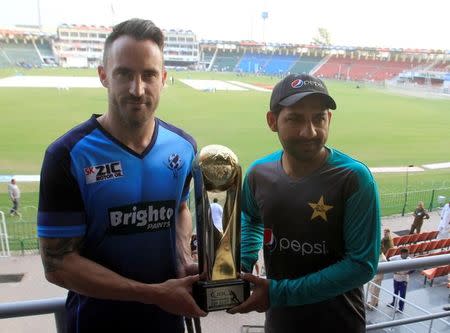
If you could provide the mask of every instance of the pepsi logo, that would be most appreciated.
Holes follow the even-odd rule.
[[[299,88],[303,86],[304,85],[304,81],[300,79],[298,79],[294,80],[291,84],[291,87],[294,88]]]
[[[268,248],[270,252],[273,252],[275,250],[277,243],[276,238],[272,231],[272,229],[266,228],[264,230],[264,245]]]

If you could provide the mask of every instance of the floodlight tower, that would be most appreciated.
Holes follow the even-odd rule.
[[[41,15],[40,0],[37,0],[37,7],[38,21],[38,25],[40,31],[42,28],[41,19]]]
[[[263,21],[262,28],[262,40],[264,44],[265,42],[265,25],[266,21],[268,18],[268,13],[267,11],[264,11],[261,13],[261,17]]]

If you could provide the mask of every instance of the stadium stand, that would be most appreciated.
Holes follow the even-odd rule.
[[[371,82],[405,87],[442,88],[443,93],[448,92],[447,78],[450,67],[450,56],[446,50],[398,49],[338,46],[328,45],[263,43],[250,40],[238,41],[225,41],[213,40],[197,41],[196,35],[190,30],[173,30],[164,30],[166,46],[164,51],[165,65],[177,69],[208,70],[271,75],[284,75],[288,73],[308,73],[326,78]],[[0,29],[0,68],[17,65],[27,67],[58,64],[63,67],[95,67],[101,63],[104,41],[112,27],[60,24],[55,33],[43,32],[39,27],[17,26],[10,28]]]
[[[273,55],[270,59],[266,65],[264,72],[264,73],[269,75],[276,74],[276,75],[280,74],[284,74],[288,72],[292,72],[292,68],[298,60],[298,56],[286,55]]]
[[[310,71],[316,67],[323,59],[322,57],[318,56],[301,56],[293,66],[290,70],[291,73],[310,73]]]
[[[417,257],[445,254],[450,253],[450,241],[443,242],[439,242],[439,239],[434,241],[426,242],[416,244],[412,244],[403,246],[394,247],[390,249],[386,252],[386,258],[390,258],[392,256],[400,254],[400,248],[407,248],[409,252],[410,256]]]
[[[450,61],[439,61],[434,64],[433,65],[429,70],[434,71],[445,72],[450,71]]]
[[[264,73],[267,65],[271,59],[271,55],[266,54],[248,53],[244,53],[244,54],[237,65],[236,68],[237,71],[245,73]]]
[[[51,59],[50,58],[54,59],[55,57],[53,52],[52,47],[49,40],[41,39],[35,41],[35,44],[42,58],[47,59],[47,58]]]
[[[14,42],[15,41],[7,43],[1,43],[1,47],[4,53],[14,64],[19,65],[39,66],[42,65],[42,61],[40,57],[33,44],[34,43],[18,41]]]
[[[6,55],[3,50],[2,44],[0,41],[0,68],[3,67],[7,67],[11,66],[11,63],[9,59]]]
[[[212,60],[215,53],[215,51],[213,50],[203,50],[201,57],[201,61],[206,63],[209,64]]]
[[[242,56],[242,53],[238,52],[233,52],[226,50],[218,50],[218,51],[213,64],[212,63],[212,68],[213,70],[222,71],[234,71],[235,68]]]
[[[269,54],[261,53],[245,53],[241,59],[236,67],[236,70],[243,73],[257,73],[271,75],[276,75],[285,74],[291,72],[291,68],[294,66],[298,59],[298,56],[292,55],[279,55],[268,53]]]
[[[407,70],[411,70],[420,65],[419,60],[409,60],[405,59],[401,60],[391,60],[367,59],[359,58],[361,59],[352,58],[347,55],[334,55],[327,59],[329,60],[317,69],[314,74],[321,77],[330,78],[352,80],[361,80],[378,81],[391,79],[400,73]]]

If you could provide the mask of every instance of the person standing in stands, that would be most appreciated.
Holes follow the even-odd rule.
[[[424,219],[429,219],[430,217],[424,207],[424,203],[421,201],[419,201],[417,207],[414,212],[413,214],[414,218],[409,234],[413,234],[415,230],[418,235],[421,231],[421,228],[423,224]]]
[[[223,214],[223,207],[218,203],[218,199],[214,197],[213,202],[210,206],[211,210],[211,213],[213,221],[214,226],[222,233],[223,233],[223,220],[222,222]]]
[[[386,228],[385,230],[384,228],[384,236],[381,241],[381,246],[382,252],[385,256],[389,249],[394,247],[393,239],[391,234],[390,229]]]
[[[393,308],[396,307],[396,311],[403,312],[404,307],[404,303],[403,298],[405,300],[407,287],[409,279],[409,271],[399,271],[394,273],[393,278],[394,290],[394,294],[393,301],[386,306]],[[390,257],[388,261],[393,261],[411,259],[409,256],[409,252],[407,248],[400,248],[400,254]],[[396,305],[396,300],[398,300],[398,307]],[[402,298],[398,299],[398,296]]]
[[[243,272],[251,272],[258,257],[259,250],[264,243],[264,259],[267,279],[257,277],[250,274],[243,274],[242,278],[254,284],[253,294],[242,304],[230,309],[229,313],[245,313],[251,311],[266,312],[265,333],[294,333],[311,328],[316,332],[333,332],[337,330],[348,333],[365,332],[365,308],[362,286],[374,276],[377,269],[380,246],[380,222],[378,193],[376,183],[367,166],[343,153],[326,145],[332,116],[331,110],[336,110],[336,104],[321,79],[303,74],[293,74],[287,76],[274,87],[266,117],[270,129],[277,134],[283,149],[254,162],[248,170],[243,183],[242,204],[242,230],[241,263]]]
[[[372,311],[374,307],[378,307],[379,302],[380,288],[382,282],[384,278],[384,273],[377,273],[371,283],[369,289],[370,296],[370,300],[368,303],[368,309]],[[379,262],[386,262],[387,260],[380,247],[380,251]]]
[[[440,217],[440,222],[438,226],[438,234],[436,238],[439,239],[445,239],[449,238],[450,226],[450,202],[446,203],[448,204],[445,204],[441,212]]]
[[[18,210],[19,209],[19,205],[21,193],[20,189],[18,186],[15,178],[12,178],[9,185],[8,183],[8,192],[10,199],[12,203],[12,207],[10,210],[10,215],[20,216],[20,214]]]
[[[47,280],[69,290],[66,305],[68,333],[107,332],[184,332],[183,316],[192,317],[206,316],[191,297],[192,285],[199,280],[197,266],[193,263],[190,245],[192,221],[187,202],[191,177],[191,168],[196,152],[196,143],[193,138],[180,129],[157,118],[155,114],[167,76],[163,60],[164,34],[151,20],[131,19],[116,25],[105,41],[103,63],[98,69],[99,79],[108,92],[108,110],[103,114],[93,116],[52,143],[46,151],[41,173],[38,220],[38,233],[42,260]]]

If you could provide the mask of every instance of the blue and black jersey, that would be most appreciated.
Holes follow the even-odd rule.
[[[81,255],[98,263],[127,278],[146,283],[159,283],[176,276],[176,227],[178,210],[181,203],[187,200],[191,175],[191,165],[196,153],[196,144],[194,139],[179,129],[155,118],[155,131],[148,147],[141,155],[134,152],[107,133],[94,117],[70,131],[50,145],[46,152],[42,168],[38,220],[38,237],[50,238],[83,237]],[[123,326],[123,331],[134,331],[132,327],[146,327],[148,332],[183,332],[183,324],[181,318],[166,313],[155,306],[138,303],[94,299],[70,291],[66,305],[68,311],[70,332],[85,332],[102,331],[110,327],[117,329]]]
[[[281,161],[282,150],[257,161],[249,168],[243,184],[242,221],[242,263],[244,270],[250,271],[257,258],[259,249],[264,245],[264,259],[267,276],[270,280],[270,309],[267,314],[266,325],[267,332],[296,332],[310,324],[319,332],[329,332],[338,329],[347,332],[362,332],[365,328],[365,312],[361,288],[376,272],[380,248],[380,225],[378,192],[372,175],[365,165],[336,150],[327,148],[330,154],[323,166],[309,175],[295,181],[284,172]]]

